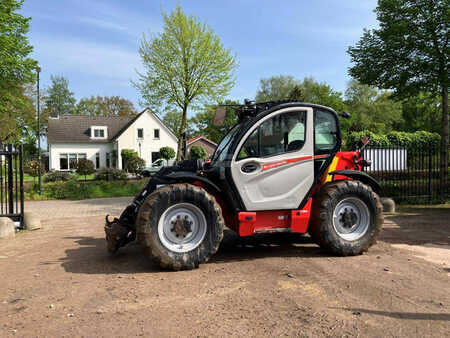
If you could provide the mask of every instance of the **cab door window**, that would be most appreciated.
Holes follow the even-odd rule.
[[[322,110],[315,110],[314,119],[315,154],[320,154],[329,153],[336,147],[338,140],[338,133],[336,117],[330,112]]]
[[[237,160],[253,157],[267,157],[300,150],[303,146],[305,142],[306,122],[306,115],[305,111],[294,111],[277,115],[265,121],[251,133],[240,150]]]

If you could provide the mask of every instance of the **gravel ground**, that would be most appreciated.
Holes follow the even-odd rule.
[[[228,231],[218,252],[210,262],[193,271],[172,272],[160,270],[144,257],[139,247],[134,245],[124,248],[113,258],[106,253],[103,230],[104,213],[118,213],[130,199],[107,199],[73,202],[35,202],[27,208],[39,211],[44,218],[44,230],[20,233],[13,240],[0,240],[0,336],[40,337],[79,336],[117,337],[134,336],[400,336],[406,337],[425,336],[450,337],[450,225],[450,209],[438,210],[416,209],[404,214],[387,217],[381,238],[368,254],[356,257],[335,257],[326,255],[305,236],[260,237],[243,241]]]

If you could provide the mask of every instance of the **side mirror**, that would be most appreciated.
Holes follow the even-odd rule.
[[[217,108],[215,112],[215,115],[213,121],[213,125],[216,126],[222,126],[224,122],[226,115],[226,110],[223,108]]]

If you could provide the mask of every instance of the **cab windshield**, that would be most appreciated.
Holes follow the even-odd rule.
[[[232,141],[236,135],[237,135],[243,124],[244,123],[239,123],[235,125],[221,141],[217,147],[214,153],[211,162],[213,166],[217,161],[224,161],[228,152],[229,148],[233,142]]]

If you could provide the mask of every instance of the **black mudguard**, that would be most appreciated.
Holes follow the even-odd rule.
[[[334,175],[341,175],[349,177],[355,180],[357,180],[371,187],[373,191],[379,194],[381,190],[381,186],[380,185],[374,178],[367,174],[367,173],[355,170],[336,170],[331,172],[328,174],[333,176],[334,179]]]

